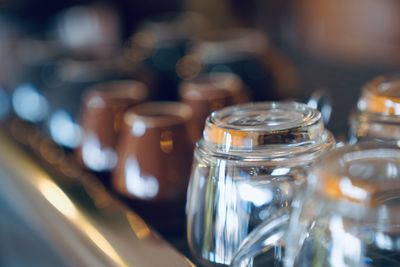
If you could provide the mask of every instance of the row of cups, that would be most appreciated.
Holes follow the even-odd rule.
[[[125,43],[117,38],[119,30],[113,10],[94,6],[69,8],[57,17],[54,27],[58,37],[39,39],[27,36],[14,40],[11,51],[7,51],[13,62],[19,62],[21,71],[15,71],[4,81],[0,79],[1,85],[12,90],[12,106],[17,116],[27,121],[39,124],[46,124],[52,138],[59,145],[73,149],[78,146],[80,139],[77,122],[80,100],[85,89],[93,85],[112,80],[126,79],[140,81],[147,85],[147,101],[179,101],[180,95],[178,88],[181,83],[205,73],[215,74],[229,72],[238,75],[246,88],[246,93],[255,101],[272,101],[288,95],[295,96],[296,75],[291,64],[269,41],[263,32],[252,28],[232,28],[220,30],[205,27],[200,15],[189,13],[166,15],[143,22]],[[68,124],[73,130],[61,135],[57,129],[60,124]],[[88,21],[94,28],[81,26],[77,21]],[[6,111],[0,110],[0,119]]]
[[[201,75],[180,85],[181,102],[146,102],[146,88],[144,84],[134,81],[118,81],[100,84],[89,89],[84,97],[81,119],[84,137],[77,154],[86,167],[94,171],[112,171],[112,186],[116,192],[147,207],[147,203],[158,203],[167,208],[162,211],[152,208],[151,213],[162,212],[172,217],[176,216],[173,210],[186,200],[187,232],[189,247],[198,262],[206,266],[223,265],[252,266],[253,256],[275,246],[274,262],[283,262],[276,248],[283,248],[265,240],[277,238],[283,244],[282,237],[287,230],[292,203],[298,204],[297,215],[307,212],[303,225],[312,224],[309,213],[314,210],[316,218],[330,219],[334,216],[341,218],[342,222],[335,231],[342,231],[344,214],[358,214],[351,209],[366,209],[366,214],[370,217],[370,200],[381,194],[383,202],[372,202],[380,208],[385,207],[387,198],[396,199],[396,182],[391,189],[387,179],[395,179],[400,173],[398,145],[373,144],[359,145],[333,150],[336,145],[333,135],[325,128],[320,112],[304,104],[293,102],[264,102],[239,104],[247,101],[246,91],[239,78],[232,74],[221,73]],[[350,141],[354,143],[370,139],[399,140],[399,77],[378,77],[365,86],[355,112],[351,116]],[[288,254],[287,266],[292,266],[294,257],[303,257],[297,246],[284,246]],[[331,240],[325,235],[325,239],[317,239],[321,246],[344,246],[343,241]],[[306,225],[301,229],[290,229],[289,239],[308,234]],[[317,257],[336,252],[328,248],[324,253],[307,243],[308,253],[318,253]],[[334,261],[324,257],[324,265],[335,266]],[[315,258],[301,258],[307,266]],[[360,261],[374,260],[364,255],[359,256]],[[332,150],[323,160],[316,164],[321,156]],[[275,224],[274,228],[281,231],[271,232],[271,221]],[[290,224],[297,225],[297,216]],[[308,171],[311,164],[316,166],[312,171]],[[393,243],[383,242],[383,248]],[[379,243],[373,253],[379,252]],[[332,212],[327,215],[318,212]],[[321,227],[319,231],[330,230]]]
[[[398,266],[400,262],[399,232],[400,164],[400,96],[399,77],[382,77],[370,81],[364,88],[356,109],[350,118],[351,145],[337,145],[334,137],[324,126],[320,112],[304,104],[293,102],[266,102],[237,105],[214,112],[207,118],[203,138],[197,143],[187,197],[186,209],[187,219],[187,237],[190,248],[198,263],[205,266],[251,266],[260,261],[255,255],[266,253],[268,257],[261,258],[261,266],[362,266]]]
[[[213,111],[229,105],[242,103],[248,100],[246,89],[238,76],[230,73],[215,73],[201,75],[182,83],[179,90],[181,102],[146,102],[148,91],[146,85],[138,81],[128,80],[113,81],[99,84],[89,88],[83,97],[80,123],[83,131],[83,135],[81,143],[76,150],[80,160],[89,170],[96,172],[113,172],[112,185],[119,193],[132,198],[157,202],[168,201],[184,201],[189,176],[194,144],[201,137],[205,119]]]
[[[50,27],[55,35],[39,39],[27,37],[16,41],[15,61],[22,63],[25,72],[8,79],[6,88],[13,88],[11,104],[17,116],[28,123],[33,123],[49,134],[54,142],[68,151],[75,150],[79,160],[87,169],[95,172],[105,184],[126,198],[145,219],[162,226],[176,216],[184,224],[184,206],[195,142],[201,138],[205,120],[212,111],[251,100],[258,101],[272,101],[289,94],[295,96],[296,75],[289,61],[269,41],[263,32],[252,28],[226,28],[218,30],[207,26],[200,15],[192,13],[172,14],[144,21],[125,43],[120,40],[119,27],[112,10],[101,6],[69,8],[55,18],[56,23]],[[83,26],[76,21],[86,21],[94,27]],[[168,212],[153,217],[156,213],[154,209]],[[172,227],[177,223],[167,223]],[[150,213],[149,217],[143,213]]]

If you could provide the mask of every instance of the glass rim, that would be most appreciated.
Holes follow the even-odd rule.
[[[278,165],[291,166],[297,166],[306,164],[310,164],[318,158],[319,156],[335,146],[335,140],[333,136],[329,131],[324,131],[321,141],[314,143],[309,143],[303,146],[282,146],[270,147],[272,146],[261,147],[251,150],[227,150],[223,148],[219,148],[213,145],[207,144],[203,138],[196,143],[196,149],[195,153],[200,153],[201,157],[203,160],[210,156],[224,160],[232,161],[236,164],[240,163],[245,165],[247,164],[251,165],[255,163],[259,164],[261,161],[264,166],[274,166]]]
[[[133,107],[129,109],[125,112],[124,119],[125,124],[132,128],[134,123],[140,121],[140,123],[149,128],[155,128],[172,126],[176,125],[185,124],[190,120],[193,114],[191,107],[186,104],[179,102],[147,102]]]
[[[383,116],[400,116],[400,74],[390,74],[392,75],[379,76],[370,81],[363,87],[362,94],[357,104],[357,109],[363,112],[367,112],[373,114],[379,114]]]
[[[259,102],[255,103],[249,103],[231,106],[214,112],[207,118],[203,138],[208,143],[226,150],[249,150],[268,145],[291,145],[289,146],[305,145],[310,142],[316,141],[321,138],[322,134],[326,131],[319,111],[309,107],[306,104],[294,102]]]
[[[207,123],[214,124],[221,128],[233,130],[264,132],[271,132],[275,133],[279,131],[283,131],[294,128],[311,125],[321,120],[321,115],[319,111],[306,105],[307,104],[291,101],[286,102],[253,102],[231,106],[214,112],[207,118]],[[286,120],[282,123],[278,123],[266,125],[259,125],[260,127],[254,123],[250,124],[244,124],[235,125],[230,122],[226,123],[227,118],[239,115],[245,115],[253,111],[265,112],[270,110],[278,110],[298,113],[299,115],[303,115],[302,117],[295,120],[288,121]]]
[[[112,80],[114,81],[102,82],[90,87],[84,92],[83,101],[86,105],[90,105],[90,101],[95,97],[98,97],[105,102],[105,105],[114,103],[134,101],[142,102],[146,99],[148,95],[148,91],[147,86],[143,83],[138,81],[132,80]]]
[[[215,94],[223,98],[225,98],[227,93],[231,96],[238,94],[243,90],[244,86],[242,81],[239,76],[233,73],[227,72],[220,72],[216,73],[200,74],[191,79],[182,82],[179,88],[179,93],[181,97],[193,100],[200,100],[213,98],[209,96]]]
[[[374,140],[346,146],[335,149],[328,152],[310,169],[308,177],[309,184],[315,186],[318,192],[325,196],[338,200],[365,205],[372,207],[377,206],[384,200],[385,192],[390,192],[394,190],[400,190],[400,142],[394,142]]]
[[[304,158],[306,153],[318,154],[325,150],[334,146],[335,140],[333,136],[329,131],[325,129],[320,112],[302,103],[292,102],[258,102],[256,103],[249,103],[232,106],[213,112],[206,121],[203,137],[198,143],[198,148],[202,149],[208,154],[213,154],[218,157],[228,157],[243,161],[266,161],[271,160],[280,161],[284,161],[289,158],[293,159],[300,156]]]

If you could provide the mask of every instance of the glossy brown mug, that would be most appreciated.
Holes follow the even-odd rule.
[[[186,104],[175,102],[150,102],[132,108],[125,113],[123,121],[123,129],[118,146],[118,163],[113,175],[113,187],[119,193],[131,199],[149,202],[171,202],[184,200],[186,193],[192,158],[192,148],[187,130],[187,125],[192,115],[192,109]]]
[[[110,171],[116,166],[117,160],[117,155],[115,150],[122,123],[123,115],[126,110],[131,107],[145,101],[148,93],[147,87],[143,83],[130,80],[119,80],[98,84],[88,89],[83,98],[83,105],[81,117],[81,124],[83,132],[82,143],[78,151],[81,160],[86,167],[94,171]]]
[[[245,87],[240,77],[232,73],[209,73],[207,74],[201,74],[190,80],[185,81],[181,83],[179,92],[181,100],[193,108],[193,116],[189,123],[189,129],[191,140],[194,143],[201,138],[206,118],[214,111],[230,105],[243,103],[248,101],[249,97]]]

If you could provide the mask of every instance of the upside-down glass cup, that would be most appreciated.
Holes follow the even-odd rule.
[[[214,111],[227,106],[248,102],[249,98],[245,87],[242,81],[237,75],[230,73],[214,73],[212,74],[201,74],[192,79],[185,81],[181,83],[179,92],[181,100],[193,108],[193,116],[190,122],[190,127],[189,129],[193,143],[197,142],[201,137],[205,122],[208,116]]]
[[[111,171],[115,166],[117,162],[117,157],[116,150],[117,142],[122,125],[124,112],[129,108],[141,103],[145,101],[148,93],[148,89],[143,83],[131,80],[117,80],[98,84],[89,88],[83,96],[83,100],[81,116],[81,126],[83,130],[83,136],[81,145],[79,148],[78,153],[84,165],[91,170],[98,172]]]
[[[253,257],[259,253],[269,251],[279,243],[284,249],[282,254],[275,258],[275,263],[286,267],[299,266],[322,266],[329,267],[338,266],[345,267],[400,266],[400,147],[395,143],[390,144],[376,141],[346,146],[334,150],[328,153],[316,164],[310,170],[308,176],[308,184],[293,202],[293,209],[290,215],[283,212],[264,222],[251,233],[243,243],[239,251],[232,262],[231,266],[251,266]]]
[[[194,155],[194,163],[188,191],[186,211],[187,215],[187,235],[189,246],[196,259],[204,266],[228,265],[242,242],[252,229],[281,210],[287,208],[306,178],[305,169],[322,154],[334,146],[335,140],[331,133],[324,128],[320,112],[304,104],[293,102],[262,102],[233,106],[212,113],[207,119],[203,139],[198,142]]]
[[[400,75],[394,75],[392,76],[380,76],[367,83],[363,89],[361,96],[358,102],[356,111],[350,116],[350,141],[354,143],[361,140],[379,139],[386,140],[400,140]]]

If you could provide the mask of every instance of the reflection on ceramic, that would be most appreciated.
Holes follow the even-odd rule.
[[[207,119],[203,137],[197,144],[194,156],[195,157],[187,197],[186,211],[187,215],[187,235],[189,246],[196,259],[205,266],[222,265],[229,265],[240,245],[253,228],[276,213],[288,207],[304,182],[306,169],[323,153],[334,146],[334,137],[324,127],[320,113],[304,104],[292,102],[263,102],[232,106],[212,113]]]
[[[293,210],[290,215],[286,212],[277,213],[271,220],[266,220],[251,232],[242,245],[234,259],[231,266],[252,266],[254,256],[266,252],[275,254],[271,264],[288,267],[297,266],[352,266],[356,267],[373,266],[398,266],[400,262],[399,232],[398,227],[400,220],[399,214],[400,170],[400,147],[395,143],[372,142],[349,146],[345,146],[327,153],[320,161],[311,168],[308,175],[308,184],[293,203]],[[285,249],[278,254],[276,248],[281,246]]]
[[[90,134],[85,134],[85,136],[81,146],[81,152],[82,160],[87,167],[92,170],[96,171],[109,170],[113,169],[116,165],[117,161],[117,157],[116,153],[113,149],[109,148],[102,148],[102,147],[96,135],[88,133]]]
[[[125,168],[124,173],[126,180],[125,180],[128,193],[143,199],[152,199],[157,195],[159,190],[159,186],[157,178],[153,176],[142,176],[138,162],[135,158],[129,157],[128,158],[125,163]]]
[[[350,141],[355,142],[368,139],[397,140],[400,140],[400,76],[396,75],[390,75],[386,76],[381,76],[374,79],[365,85],[363,89],[355,111],[350,118]]]

